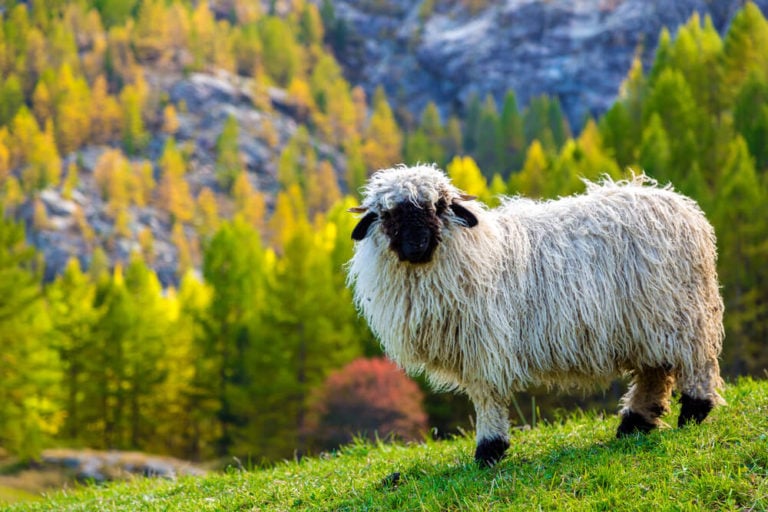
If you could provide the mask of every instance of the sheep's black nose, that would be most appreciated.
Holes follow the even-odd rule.
[[[429,234],[423,234],[415,237],[409,237],[403,241],[401,248],[402,252],[401,259],[414,263],[424,263],[429,261],[431,255],[429,250],[430,244]]]

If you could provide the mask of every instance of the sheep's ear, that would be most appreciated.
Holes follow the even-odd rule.
[[[351,239],[358,241],[363,240],[367,235],[370,227],[373,222],[378,218],[377,214],[373,212],[369,212],[369,213],[365,215],[355,227],[352,232]]]
[[[459,204],[454,201],[450,206],[450,207],[454,214],[465,222],[467,227],[474,227],[478,224],[478,220],[476,216],[471,212]]]

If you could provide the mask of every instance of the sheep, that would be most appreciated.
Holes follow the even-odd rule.
[[[491,210],[453,186],[448,177],[432,164],[412,167],[401,166],[376,172],[363,189],[362,205],[349,211],[365,214],[353,230],[354,253],[347,265],[347,285],[351,287],[355,304],[390,358],[411,374],[425,373],[434,388],[466,392],[476,410],[476,462],[492,467],[509,448],[508,404],[512,393],[534,385],[585,390],[607,385],[615,376],[630,375],[632,383],[620,402],[618,437],[647,432],[663,424],[660,417],[669,411],[671,389],[676,385],[682,396],[678,425],[703,421],[716,404],[725,403],[717,391],[723,386],[718,361],[723,339],[723,306],[716,273],[715,233],[696,202],[642,174],[620,181],[588,182],[585,194],[540,201],[521,197],[504,198],[501,206]]]

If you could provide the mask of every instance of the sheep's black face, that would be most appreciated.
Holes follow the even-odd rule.
[[[363,240],[368,234],[371,227],[375,222],[380,221],[382,231],[388,237],[390,249],[397,254],[400,261],[421,264],[430,262],[437,247],[441,240],[441,232],[444,222],[449,218],[461,226],[470,228],[478,225],[478,220],[474,214],[454,201],[449,205],[443,198],[435,204],[417,204],[410,202],[404,202],[380,214],[370,211],[362,218],[352,232],[352,238],[358,241]],[[358,213],[365,212],[367,208],[352,208],[351,212]]]
[[[399,260],[417,264],[429,262],[441,238],[440,230],[442,223],[439,216],[445,209],[445,202],[440,203],[435,207],[418,205],[408,202],[399,204],[395,208],[382,213],[382,228],[390,241],[390,247],[398,256]]]

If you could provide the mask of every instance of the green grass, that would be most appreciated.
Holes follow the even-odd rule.
[[[332,455],[282,463],[273,468],[248,472],[234,471],[224,474],[171,481],[144,479],[97,488],[83,488],[51,495],[45,501],[14,504],[10,510],[242,511],[251,510],[438,510],[677,510],[768,510],[768,383],[744,379],[726,389],[725,396],[730,405],[716,409],[704,424],[683,429],[664,429],[645,436],[634,436],[619,440],[613,438],[618,418],[579,413],[562,423],[548,423],[530,431],[515,431],[508,457],[492,469],[481,469],[472,462],[473,439],[465,438],[406,446],[399,445],[355,443]],[[395,484],[389,475],[401,473]],[[676,409],[667,421],[676,421]]]

